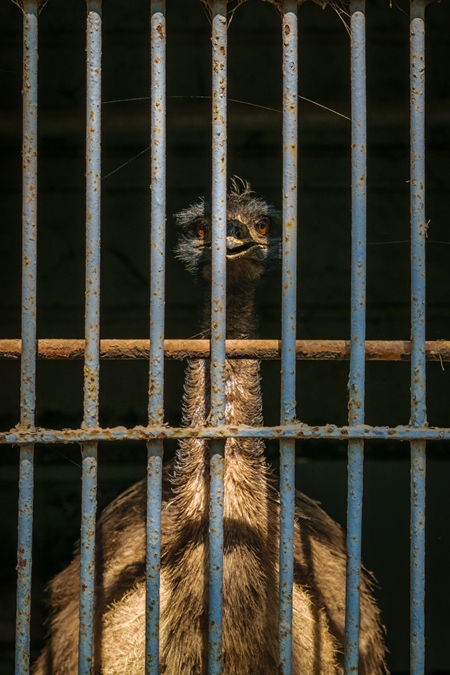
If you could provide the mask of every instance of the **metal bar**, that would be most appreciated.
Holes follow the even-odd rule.
[[[292,424],[295,420],[296,358],[296,347],[297,219],[298,93],[298,25],[296,0],[283,0],[282,6],[283,80],[283,173],[282,242],[282,343],[281,366],[281,404],[280,425]],[[284,675],[290,675],[292,668],[293,567],[294,553],[295,473],[295,439],[280,439],[280,557],[278,638],[279,642],[279,671]]]
[[[227,0],[211,0],[212,24],[212,247],[211,330],[211,424],[221,426],[225,420],[225,355],[226,319],[226,252],[227,184],[227,18],[226,14]],[[219,675],[222,671],[222,605],[223,565],[224,441],[215,439],[210,443],[210,516],[209,539],[209,636],[208,675]]]
[[[365,41],[365,0],[351,0],[350,6],[351,22],[351,76],[352,108],[352,250],[351,277],[351,347],[349,385],[349,426],[364,425],[365,351],[366,291],[366,192],[367,188],[366,165],[366,64]],[[347,525],[347,561],[344,670],[347,675],[358,671],[359,650],[361,543],[363,492],[363,475],[364,441],[359,439],[349,441],[348,450]]]
[[[411,238],[411,426],[423,427],[427,426],[426,407],[425,302],[425,252],[426,230],[425,207],[425,26],[424,17],[427,0],[412,0],[410,8],[410,79],[411,141],[410,164]],[[411,585],[410,630],[410,671],[412,675],[424,674],[425,660],[425,507],[426,451],[425,441],[411,442],[411,546],[410,581]]]
[[[29,673],[30,659],[30,633],[31,599],[32,561],[33,494],[34,464],[34,446],[29,444],[20,447],[19,482],[19,494],[18,507],[19,511],[18,526],[17,575],[15,666],[15,675],[24,675]]]
[[[86,285],[84,391],[84,414],[82,428],[87,430],[98,425],[99,373],[100,267],[101,180],[101,86],[102,0],[87,0],[87,99],[86,122]],[[97,498],[97,442],[89,442],[82,445],[82,502],[80,564],[79,675],[90,675],[92,668],[94,611],[95,547],[95,529]]]
[[[299,423],[294,424],[268,427],[251,427],[243,425],[229,425],[201,427],[169,427],[164,425],[148,427],[139,426],[128,429],[122,427],[83,429],[71,429],[58,430],[38,428],[34,430],[22,430],[15,428],[10,431],[0,433],[0,445],[25,445],[29,443],[82,443],[106,441],[148,441],[152,439],[176,439],[193,438],[206,439],[251,438],[277,439],[281,438],[307,440],[347,440],[351,439],[370,440],[394,440],[401,441],[422,440],[433,441],[450,440],[450,427],[416,427],[401,425],[394,427],[384,427],[364,425],[339,427],[332,424],[321,426],[311,426]]]
[[[151,244],[150,321],[148,425],[163,424],[164,420],[164,325],[165,279],[166,147],[166,33],[165,0],[152,0],[151,5]],[[161,510],[162,488],[163,440],[153,440],[147,444],[147,464],[146,605],[146,675],[158,675],[159,670],[160,565],[161,545]]]
[[[414,427],[402,425],[395,427],[383,427],[364,425],[351,427],[328,424],[324,426],[313,426],[297,423],[296,424],[268,427],[250,427],[243,425],[225,425],[217,427],[176,427],[158,426],[146,427],[140,426],[129,429],[121,427],[87,429],[57,430],[39,428],[34,431],[23,431],[15,429],[0,434],[0,445],[24,445],[28,443],[81,443],[107,441],[147,441],[151,439],[173,439],[196,438],[205,439],[246,438],[257,438],[274,439],[281,438],[307,440],[347,440],[351,439],[372,440],[396,440],[400,441],[423,440],[433,441],[450,440],[450,428],[436,427]]]
[[[37,159],[38,35],[38,0],[24,0],[23,8],[23,170],[22,228],[23,232],[22,269],[22,335],[20,428],[33,431],[35,424],[36,356],[36,283],[37,261]],[[30,637],[32,554],[34,448],[30,442],[21,448],[19,462],[18,538],[15,667],[16,675],[29,673],[30,661]]]
[[[296,340],[295,351],[297,360],[325,360],[329,361],[350,360],[351,340]],[[268,360],[276,360],[281,358],[282,340],[269,340],[238,339],[226,341],[226,359],[253,358]],[[143,339],[105,339],[100,341],[100,359],[111,360],[149,360],[150,341]],[[44,360],[83,359],[86,342],[82,339],[42,339],[37,341],[37,357]],[[409,361],[411,357],[411,342],[400,340],[393,341],[369,340],[365,342],[365,359],[371,361]],[[164,344],[164,358],[172,360],[183,360],[195,358],[210,358],[210,341],[201,339],[165,339]],[[425,341],[426,357],[428,361],[443,362],[450,361],[450,340]],[[0,359],[11,360],[19,360],[22,352],[21,339],[0,339]]]

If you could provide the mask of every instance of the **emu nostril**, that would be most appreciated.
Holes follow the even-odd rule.
[[[244,225],[238,220],[227,220],[227,236],[233,237],[237,239],[243,239],[245,235],[244,229]]]

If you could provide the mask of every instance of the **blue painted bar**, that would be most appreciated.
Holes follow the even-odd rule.
[[[225,410],[226,265],[227,151],[227,29],[226,0],[211,0],[212,22],[212,247],[211,332],[211,425],[224,425]],[[210,445],[210,501],[209,556],[209,636],[208,675],[219,675],[222,671],[222,603],[223,569],[224,440],[213,440]]]
[[[366,64],[365,35],[365,0],[352,0],[350,4],[351,26],[352,159],[352,251],[351,274],[351,346],[349,384],[349,426],[364,425],[365,357],[366,285],[366,193],[367,189],[366,142]],[[363,440],[351,440],[348,444],[347,530],[347,545],[346,622],[344,670],[347,675],[358,671],[359,654],[360,588],[364,445]]]
[[[425,253],[426,231],[425,204],[425,24],[424,20],[426,0],[412,0],[410,8],[410,79],[411,141],[410,164],[411,236],[411,426],[423,427],[427,426],[426,407],[425,302]],[[411,586],[410,629],[410,671],[412,675],[423,675],[425,667],[425,516],[426,450],[425,441],[411,442],[411,553],[410,582]]]
[[[339,427],[332,424],[321,426],[311,426],[298,423],[288,425],[268,427],[251,427],[243,425],[231,425],[199,427],[169,427],[164,425],[148,427],[140,426],[129,429],[121,427],[86,429],[76,429],[54,430],[49,429],[23,430],[14,429],[9,432],[0,433],[0,445],[24,445],[32,443],[82,443],[106,441],[148,441],[154,439],[178,439],[189,438],[210,439],[243,438],[321,440],[354,440],[438,441],[450,439],[450,428],[434,427],[414,427],[402,425],[395,427],[381,427],[365,425]]]
[[[347,549],[348,553],[347,562],[346,595],[346,621],[344,671],[347,674],[358,672],[359,648],[360,593],[361,547],[362,512],[363,500],[363,477],[364,441],[354,440],[348,442],[347,515]]]
[[[83,427],[86,428],[98,425],[99,340],[100,300],[100,236],[101,214],[101,62],[102,36],[101,32],[102,22],[101,16],[102,4],[101,0],[87,0],[87,100],[86,123],[86,264],[85,353],[84,376],[84,414]]]
[[[80,605],[79,614],[80,618],[79,633],[79,675],[90,675],[92,671],[94,608],[95,551],[95,534],[97,495],[97,443],[87,443],[82,446],[82,489],[81,506],[82,510],[80,540]]]
[[[34,445],[24,445],[20,451],[19,478],[19,494],[18,507],[19,511],[18,526],[17,574],[16,622],[15,655],[15,675],[25,675],[29,673],[30,661],[30,629],[31,607],[32,552],[33,500],[34,456]]]
[[[165,245],[166,189],[166,33],[165,0],[152,0],[151,6],[151,190],[150,323],[149,388],[148,417],[149,426],[164,424],[164,318],[165,296]],[[147,471],[146,604],[146,675],[158,675],[159,669],[160,566],[161,544],[161,520],[163,440],[153,440],[147,444]]]
[[[21,368],[21,426],[28,428],[35,426],[36,349],[36,282],[37,260],[37,160],[38,76],[38,4],[36,0],[26,0],[23,7],[23,33],[24,45],[23,68],[23,168],[22,178],[23,183],[22,218],[23,235],[22,270],[22,345]]]
[[[101,57],[102,37],[101,0],[87,0],[87,99],[86,122],[86,293],[85,318],[84,407],[83,428],[87,429],[98,426],[100,317],[100,234],[101,212]],[[95,549],[95,532],[97,497],[97,442],[88,442],[82,446],[82,515],[81,519],[80,570],[79,675],[90,675],[92,668],[94,609]]]
[[[296,378],[296,331],[297,237],[298,109],[298,25],[296,0],[283,0],[282,6],[283,80],[283,146],[282,257],[282,343],[281,366],[281,404],[280,425],[292,424],[295,420]],[[280,559],[278,636],[279,640],[279,671],[284,675],[290,675],[292,667],[292,626],[295,492],[295,440],[281,439],[280,444]]]
[[[21,375],[20,428],[32,431],[35,425],[36,345],[36,283],[37,261],[37,155],[38,39],[38,0],[25,0],[23,4],[23,38],[24,42],[23,59],[23,170],[22,229],[23,233],[22,256],[22,342]],[[30,661],[30,638],[32,554],[34,447],[31,443],[21,447],[19,462],[18,537],[17,562],[16,640],[15,651],[15,674],[22,675],[29,673]]]

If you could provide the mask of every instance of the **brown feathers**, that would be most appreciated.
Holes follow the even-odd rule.
[[[226,439],[224,481],[223,675],[275,675],[278,671],[279,492],[264,457],[264,445],[260,439],[230,439]],[[207,441],[193,438],[181,441],[175,466],[165,473],[162,530],[160,640],[160,672],[165,675],[207,675],[209,484],[209,450]],[[97,527],[97,541],[94,674],[143,675],[145,671],[145,485],[142,481],[117,498],[102,514]],[[343,673],[346,561],[346,552],[342,530],[316,503],[298,492],[296,498],[292,675],[329,675]],[[247,184],[240,190],[234,187],[229,197],[229,226],[230,252],[227,256],[227,273],[234,275],[234,282],[227,290],[227,337],[253,336],[255,320],[255,293],[258,279],[270,263],[270,242],[279,240],[277,212],[259,199],[254,199]],[[34,675],[76,675],[77,669],[79,557],[49,585],[52,610],[49,641],[33,670]],[[226,424],[262,424],[259,363],[251,358],[226,362]],[[386,672],[385,651],[379,613],[372,596],[368,575],[363,571],[361,589],[360,675],[381,675]],[[188,363],[183,404],[183,425],[207,425],[210,412],[210,368],[207,359]],[[195,219],[210,217],[204,202],[177,216],[183,242],[180,254],[185,260],[206,236],[207,227],[194,227]],[[201,242],[202,252],[190,269],[205,279],[204,269],[208,264],[208,244]],[[205,302],[203,333],[208,335],[209,307]],[[261,218],[268,218],[273,229],[266,235],[266,220],[253,231]],[[259,275],[245,273],[257,260]]]

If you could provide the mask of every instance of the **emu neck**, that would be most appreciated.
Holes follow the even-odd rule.
[[[257,288],[256,284],[252,281],[243,288],[235,285],[227,284],[226,321],[226,337],[231,339],[256,337],[257,315],[255,303]],[[209,286],[204,292],[202,319],[202,335],[209,337],[210,333],[211,317],[211,294]]]
[[[225,516],[246,520],[255,517],[267,491],[267,480],[268,470],[263,455],[264,445],[260,439],[229,439],[225,442]],[[175,478],[178,492],[177,502],[185,518],[189,514],[197,519],[208,518],[209,498],[209,445],[207,441],[188,439],[180,444]],[[259,371],[259,361],[251,359],[226,360],[226,374],[225,395],[226,399],[225,424],[258,426],[263,423]],[[183,413],[183,426],[200,426],[208,424],[210,413],[210,364],[208,360],[189,362],[186,374]],[[227,337],[233,338],[252,337],[255,333],[255,286],[241,293],[229,293],[227,305]],[[209,303],[204,308],[203,335],[209,335]]]

